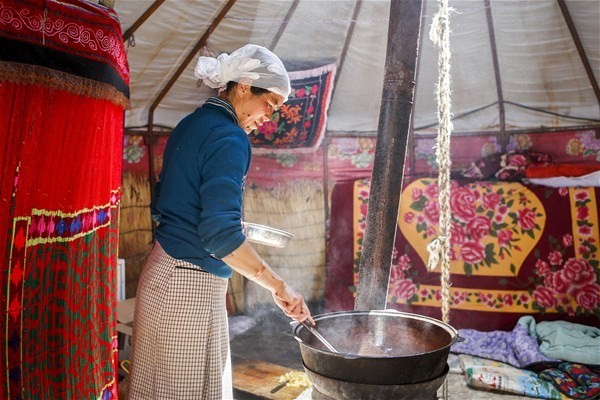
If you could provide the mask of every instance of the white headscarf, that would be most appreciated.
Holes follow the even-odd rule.
[[[244,77],[252,80],[251,85],[268,90],[282,96],[286,102],[291,90],[289,76],[281,60],[267,48],[252,44],[248,44],[230,54],[223,53],[216,58],[200,56],[193,74],[211,88],[216,89],[224,89],[229,81],[239,82]]]

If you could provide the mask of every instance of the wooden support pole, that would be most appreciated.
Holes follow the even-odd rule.
[[[408,134],[411,124],[417,61],[423,4],[422,0],[391,1],[384,80],[375,154],[362,255],[359,267],[359,279],[355,304],[355,310],[385,309],[388,289],[391,261],[395,237]]]

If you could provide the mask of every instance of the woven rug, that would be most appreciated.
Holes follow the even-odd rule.
[[[2,363],[0,367],[0,399],[116,399],[116,332],[115,328],[117,252],[118,248],[118,207],[120,192],[124,109],[128,103],[128,67],[118,21],[114,13],[92,3],[76,1],[6,0],[0,2],[0,163],[3,172],[0,187],[0,257],[3,267],[0,276],[2,307],[0,334]]]
[[[271,119],[249,135],[253,149],[256,154],[262,154],[280,151],[289,152],[312,152],[319,146],[323,138],[326,126],[327,114],[332,91],[336,68],[335,63],[317,68],[304,71],[289,72],[292,90],[288,100],[279,111],[274,113]]]

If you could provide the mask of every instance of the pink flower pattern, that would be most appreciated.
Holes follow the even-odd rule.
[[[465,302],[475,302],[494,310],[519,304],[538,312],[552,310],[572,316],[587,313],[597,313],[600,306],[600,288],[598,276],[598,247],[590,233],[592,226],[587,220],[590,198],[581,194],[576,197],[576,211],[579,240],[575,242],[572,234],[567,233],[558,239],[550,238],[550,249],[544,258],[541,254],[535,265],[535,278],[524,294],[495,294],[485,291],[453,289],[450,303],[455,306]],[[471,267],[491,266],[497,262],[492,255],[498,254],[501,259],[510,251],[522,251],[516,241],[517,233],[526,234],[532,237],[541,235],[537,219],[541,214],[529,204],[527,197],[520,193],[508,193],[504,196],[493,191],[492,187],[480,187],[479,193],[468,186],[460,187],[454,185],[451,194],[452,219],[451,224],[451,257],[453,261],[462,260],[467,275]],[[400,254],[395,248],[393,257],[389,288],[389,301],[403,300],[409,303],[416,301],[441,300],[441,290],[423,286],[412,279],[417,275],[411,268],[411,261],[408,254]],[[411,210],[399,216],[406,224],[416,224],[418,231],[426,238],[437,234],[437,222],[433,222],[440,211],[430,204],[436,200],[429,195],[437,196],[438,186],[433,180],[424,189],[411,191]],[[491,235],[497,237],[497,248],[483,246],[482,240]],[[579,249],[579,256],[571,256],[575,246]],[[515,204],[507,199],[515,199],[520,208],[515,209]],[[362,202],[367,203],[368,196],[367,192]]]
[[[555,240],[554,248],[547,255],[548,262],[541,259],[537,261],[535,272],[538,277],[536,286],[530,291],[535,301],[533,307],[543,311],[554,308],[558,311],[572,316],[586,312],[596,312],[600,304],[600,287],[598,283],[598,260],[597,256],[598,248],[591,237],[585,239],[578,245],[580,257],[571,257],[564,261],[565,252],[575,245],[572,234],[566,234],[559,240]],[[579,232],[586,228],[591,230],[591,225],[587,218],[588,205],[590,200],[586,193],[575,194],[576,222]]]
[[[492,185],[481,183],[476,187],[472,183],[461,186],[453,182],[450,197],[452,219],[450,228],[453,260],[462,260],[466,275],[470,275],[473,270],[484,266],[490,268],[499,262],[497,256],[502,260],[514,251],[522,251],[518,244],[517,234],[526,234],[533,238],[541,234],[538,219],[542,214],[533,207],[525,194],[515,189],[511,189],[507,194]],[[410,209],[419,213],[407,212],[402,217],[407,224],[415,223],[417,232],[423,235],[423,240],[436,235],[439,216],[438,198],[438,186],[436,181],[422,180],[426,185],[424,189],[414,188],[411,192]],[[483,242],[490,236],[497,238],[495,243]]]

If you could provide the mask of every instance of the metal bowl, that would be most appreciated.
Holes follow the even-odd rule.
[[[294,235],[288,232],[267,226],[253,223],[242,222],[242,229],[248,241],[274,247],[281,248],[285,247]]]

